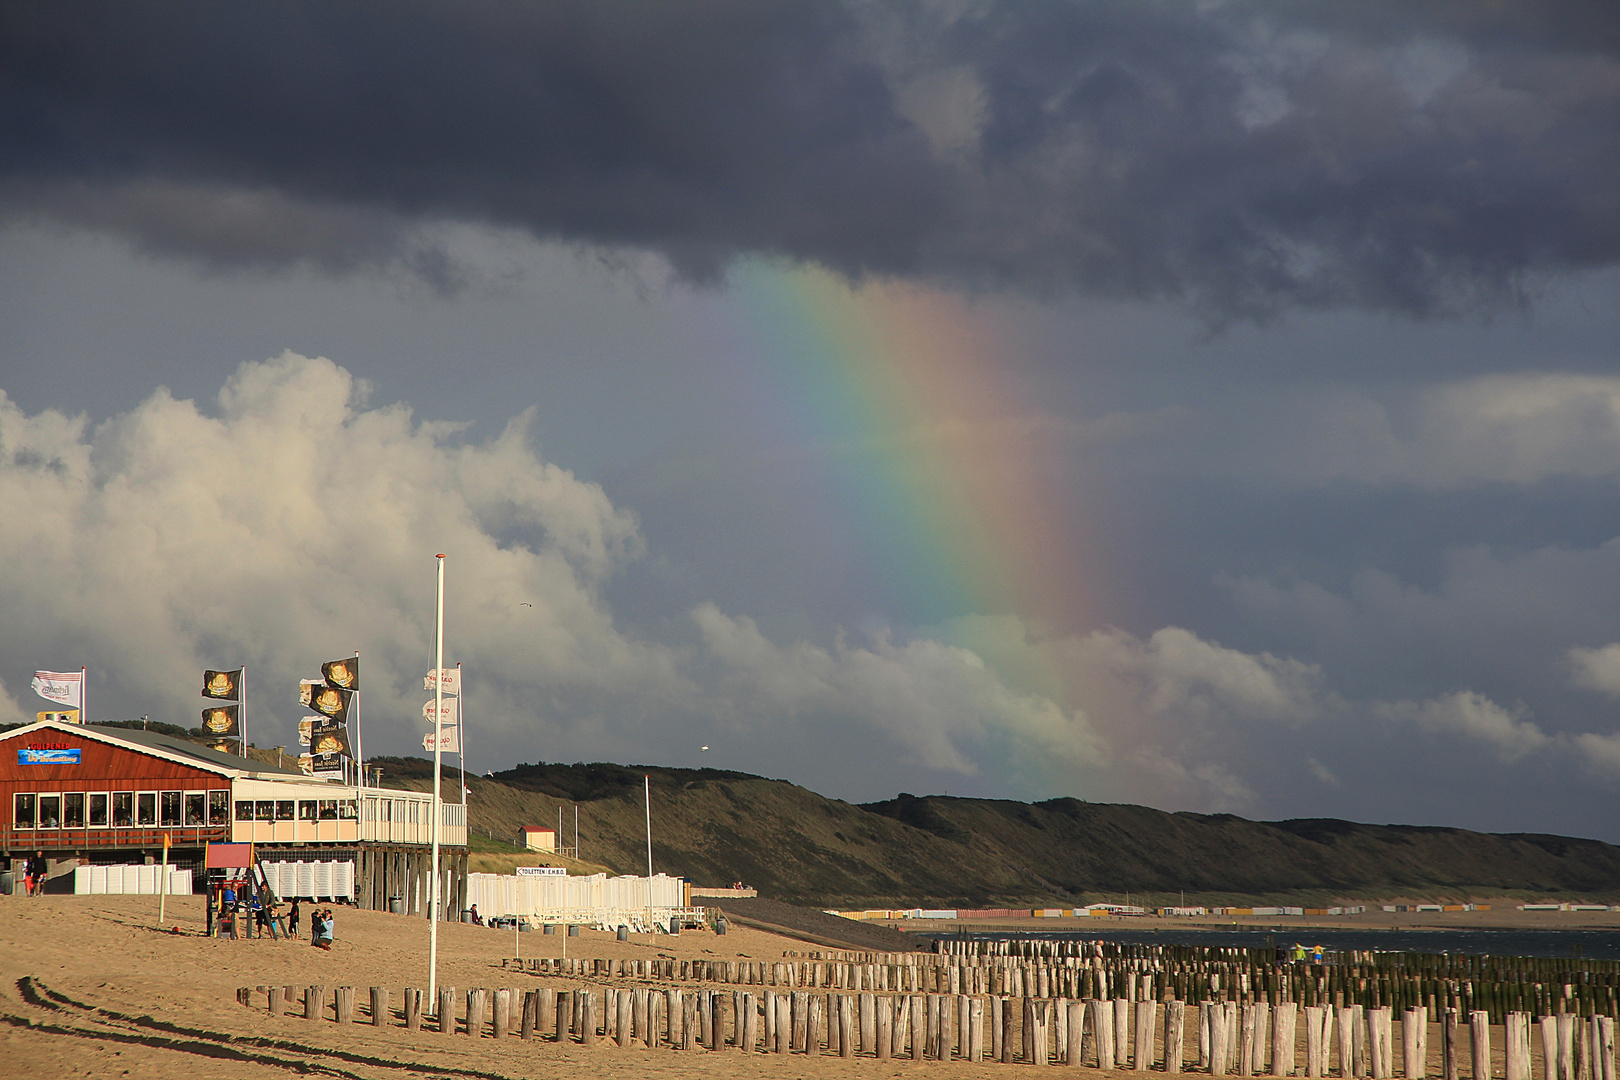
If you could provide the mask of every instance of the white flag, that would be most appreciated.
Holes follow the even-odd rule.
[[[446,726],[451,726],[457,724],[457,702],[455,698],[444,698],[443,703],[442,723]],[[436,702],[432,699],[423,704],[422,713],[424,720],[430,724],[435,722],[434,710]]]
[[[82,707],[84,672],[64,672],[36,671],[31,686],[39,696],[61,705],[77,709]]]
[[[446,726],[440,730],[440,751],[445,752],[459,752],[459,728],[452,726]],[[431,731],[423,735],[423,749],[430,752],[433,750],[434,736]]]
[[[424,691],[433,692],[438,684],[442,684],[442,693],[449,695],[459,694],[460,686],[460,672],[458,668],[443,668],[429,671],[424,678]]]

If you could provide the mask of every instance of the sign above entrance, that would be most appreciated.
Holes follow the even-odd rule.
[[[71,764],[76,765],[81,763],[81,749],[77,747],[70,747],[63,745],[22,746],[18,750],[18,765],[54,765]]]

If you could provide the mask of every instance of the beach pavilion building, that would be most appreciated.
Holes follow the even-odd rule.
[[[40,851],[54,868],[148,864],[161,859],[164,836],[170,838],[170,864],[191,870],[200,889],[207,843],[250,843],[271,881],[283,895],[317,895],[297,884],[320,870],[321,896],[345,897],[366,908],[427,914],[431,873],[432,797],[426,793],[377,787],[359,788],[229,754],[157,732],[48,720],[0,733],[0,869],[9,865],[20,881],[23,860]],[[445,918],[458,920],[468,892],[465,804],[441,805],[441,884]]]

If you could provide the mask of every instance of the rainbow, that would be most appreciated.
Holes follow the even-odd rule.
[[[759,365],[782,407],[767,413],[797,426],[791,434],[820,449],[828,486],[872,563],[873,576],[887,584],[889,610],[911,625],[936,624],[966,615],[1015,614],[1071,630],[1086,622],[1088,570],[1077,538],[1075,494],[1056,477],[1052,438],[1062,430],[1028,403],[1001,358],[1012,335],[988,305],[911,285],[871,282],[855,288],[828,272],[811,269],[784,270],[756,265],[741,267],[732,278],[747,323],[744,347]]]

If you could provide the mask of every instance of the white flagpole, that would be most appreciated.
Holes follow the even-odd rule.
[[[354,693],[355,723],[355,742],[354,751],[357,767],[359,772],[358,787],[363,789],[366,785],[364,772],[363,739],[361,724],[361,693],[357,678]],[[358,670],[359,649],[355,649],[355,656],[357,661],[356,670]]]
[[[87,705],[88,697],[88,689],[87,666],[81,667],[80,718],[80,724],[89,724],[89,718]]]
[[[460,764],[460,802],[465,806],[467,794],[465,782],[465,740],[466,720],[465,703],[466,689],[461,677],[462,664],[458,661],[458,689],[457,694],[458,716],[457,722],[458,734],[458,760]]]
[[[240,682],[238,688],[239,716],[238,722],[239,726],[238,735],[239,749],[243,758],[247,758],[246,724],[247,715],[245,689],[245,663],[241,669]]]
[[[647,857],[648,875],[648,927],[647,931],[650,936],[653,932],[653,910],[652,883],[653,875],[652,844],[650,818],[650,774],[644,774],[644,787],[646,814]]]
[[[432,845],[432,883],[430,913],[430,974],[429,1001],[436,1001],[436,972],[438,924],[441,916],[440,855],[442,812],[441,778],[442,768],[442,696],[444,601],[444,554],[437,554],[436,656],[434,674],[435,692],[434,785]]]

